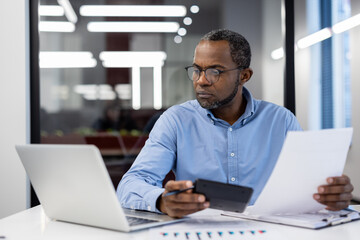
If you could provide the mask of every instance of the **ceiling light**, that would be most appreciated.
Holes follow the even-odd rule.
[[[132,99],[131,98],[131,85],[129,84],[118,84],[116,85],[115,86],[115,91],[117,92],[118,96],[119,99],[128,100]]]
[[[332,28],[325,28],[321,30],[303,38],[299,40],[295,46],[295,52],[298,48],[302,49],[305,48],[329,38],[334,34],[332,33],[338,34],[348,30],[359,25],[360,25],[360,14],[358,14],[338,23],[332,26]],[[282,58],[284,54],[282,49],[277,49],[273,51],[272,50],[271,56],[274,60]]]
[[[159,51],[143,51],[145,52],[137,51],[105,51],[100,53],[100,58],[103,62],[103,66],[109,68],[113,68],[113,67],[117,68],[122,67],[124,68],[136,66],[143,67],[153,67],[159,65],[163,65],[165,60],[167,56],[165,52]]]
[[[343,32],[359,25],[360,25],[360,14],[358,14],[354,16],[347,19],[336,24],[332,27],[333,32],[337,34]]]
[[[187,32],[185,28],[181,28],[178,30],[178,34],[181,36],[185,36]]]
[[[65,12],[65,15],[70,22],[75,23],[78,21],[77,15],[76,14],[69,1],[70,0],[58,0],[59,6],[60,4],[63,8]]]
[[[177,36],[174,37],[174,42],[178,44],[182,42],[182,37],[177,35]]]
[[[157,65],[159,66],[155,66],[153,70],[153,107],[158,110],[162,108],[162,69],[161,65]]]
[[[152,5],[85,5],[80,7],[80,15],[85,16],[102,16],[125,17],[184,17],[187,12],[185,6],[179,5],[158,5],[160,6]]]
[[[107,84],[103,84],[97,85],[93,84],[89,84],[87,85],[77,85],[74,87],[74,91],[79,94],[83,95],[83,97],[87,100],[112,100],[116,99],[116,93],[113,91],[111,86]]]
[[[39,16],[62,16],[64,15],[64,11],[63,7],[56,5],[40,5],[38,10]]]
[[[90,52],[60,52],[62,51],[54,52],[50,52],[42,51],[39,55],[40,64],[40,68],[93,68],[97,65],[97,61],[93,57],[92,53]]]
[[[75,26],[74,24],[70,22],[56,21],[40,21],[39,24],[39,31],[44,32],[74,32],[75,30]]]
[[[325,28],[321,30],[305,37],[301,39],[297,42],[297,46],[301,49],[305,48],[322,41],[332,36],[332,32],[331,32],[330,28]]]
[[[275,50],[272,51],[271,54],[272,59],[276,60],[280,59],[284,57],[284,51],[282,47],[280,48],[279,48]]]
[[[184,24],[187,25],[191,25],[192,23],[192,19],[189,17],[185,17],[183,21]]]
[[[179,23],[175,22],[89,22],[87,26],[88,31],[91,32],[169,32],[177,32],[179,28]]]
[[[167,56],[165,52],[157,51],[146,51],[142,52],[138,51],[121,51],[115,52],[109,51],[105,51],[100,53],[100,58],[103,62],[103,66],[107,68],[131,68],[132,72],[132,80],[131,84],[132,90],[132,105],[133,109],[141,109],[141,96],[140,67],[153,67],[153,74],[154,88],[153,87],[154,104],[153,105],[155,109],[162,109],[162,67]]]
[[[132,87],[132,105],[133,109],[138,110],[141,108],[141,90],[140,71],[140,67],[132,67],[132,79],[131,83]]]
[[[193,5],[190,7],[190,11],[195,14],[199,12],[199,7],[197,5]]]

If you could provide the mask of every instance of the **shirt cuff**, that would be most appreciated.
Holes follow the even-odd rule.
[[[163,193],[165,189],[163,188],[156,188],[146,194],[145,198],[147,201],[147,205],[146,210],[159,213],[163,213],[161,211],[156,208],[156,202],[159,196]]]

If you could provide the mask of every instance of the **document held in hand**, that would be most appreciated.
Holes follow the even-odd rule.
[[[331,129],[315,131],[309,131],[289,132],[283,146],[277,162],[269,179],[254,205],[247,208],[244,214],[226,212],[225,215],[229,215],[251,219],[305,227],[312,228],[318,228],[354,220],[360,218],[359,213],[352,211],[331,212],[324,210],[325,206],[320,204],[313,199],[313,194],[317,192],[318,186],[325,184],[328,177],[337,176],[341,176],[345,165],[347,155],[351,141],[353,128],[344,128],[342,129]]]

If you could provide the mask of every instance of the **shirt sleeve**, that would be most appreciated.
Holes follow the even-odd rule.
[[[287,123],[287,127],[286,132],[289,131],[303,131],[303,130],[300,125],[297,119],[293,113],[291,111],[287,110],[287,117],[286,121]]]
[[[173,112],[171,108],[160,117],[154,126],[145,145],[129,170],[123,177],[118,186],[117,191],[117,195],[122,207],[149,211],[160,212],[156,207],[156,200],[163,192],[162,183],[165,177],[174,166],[176,158],[176,125],[172,115]]]

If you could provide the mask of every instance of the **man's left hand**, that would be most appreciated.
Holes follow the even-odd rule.
[[[314,199],[318,201],[318,202],[327,206],[326,210],[337,211],[343,209],[349,206],[350,202],[352,198],[352,194],[351,193],[354,189],[349,177],[345,175],[338,177],[331,177],[327,178],[327,185],[322,185],[318,187],[318,193],[313,195]]]

